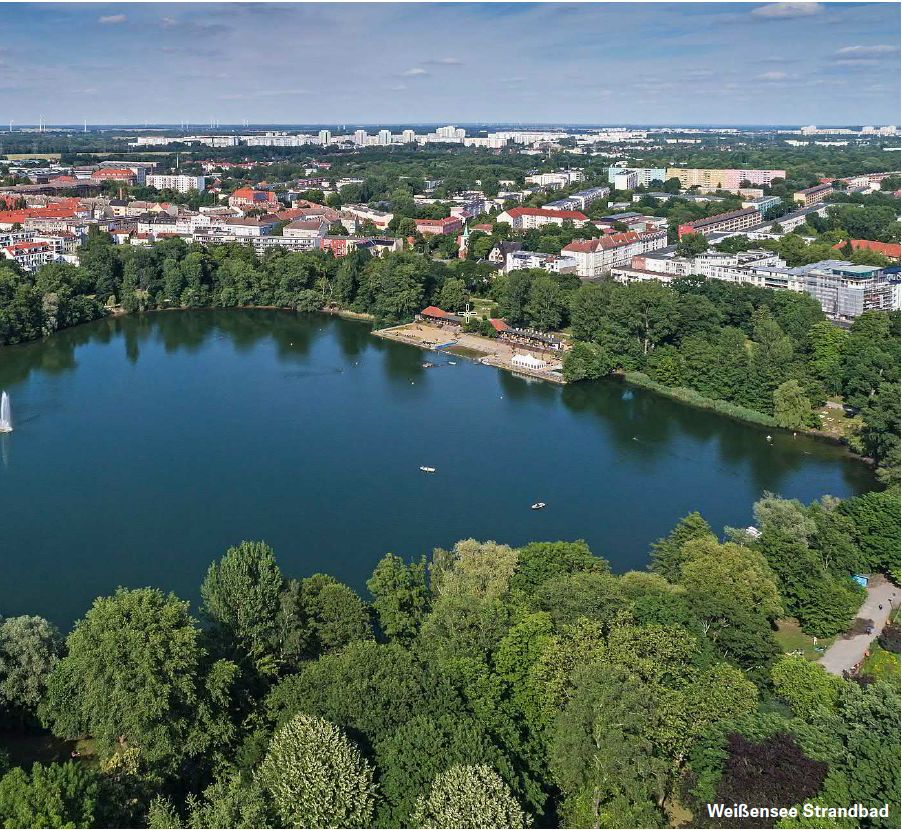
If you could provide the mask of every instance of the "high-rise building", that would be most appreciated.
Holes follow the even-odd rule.
[[[354,143],[360,146],[366,145],[368,141],[368,135],[366,131],[367,130],[359,129],[354,132]]]
[[[329,130],[319,130],[319,140],[322,145],[327,145],[331,143],[332,135]]]
[[[383,145],[388,145],[392,143],[392,134],[390,130],[385,129],[381,129],[378,133],[377,138],[378,144]]]
[[[401,135],[403,143],[413,143],[416,139],[416,134],[414,130],[410,129],[404,129]]]

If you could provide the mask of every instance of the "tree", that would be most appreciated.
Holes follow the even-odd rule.
[[[516,567],[510,583],[512,589],[519,589],[532,594],[543,584],[554,577],[580,572],[609,572],[609,565],[604,559],[594,556],[585,541],[579,540],[572,542],[533,542],[519,549]]]
[[[861,410],[863,424],[858,436],[862,448],[866,454],[874,458],[887,474],[886,480],[899,480],[900,452],[900,383],[883,382]]]
[[[482,765],[457,765],[438,775],[433,782],[428,794],[418,800],[413,817],[413,826],[432,828],[454,827],[493,828],[499,827],[520,828],[529,826],[530,821],[504,782],[490,766]]]
[[[300,714],[292,718],[275,733],[258,774],[260,781],[270,793],[279,816],[286,826],[351,828],[369,826],[373,816],[375,803],[375,787],[373,781],[373,769],[338,727],[321,718]]]
[[[653,572],[660,574],[670,581],[674,581],[679,578],[681,566],[685,558],[682,551],[685,544],[693,540],[707,538],[713,538],[713,532],[710,526],[698,512],[692,512],[682,519],[668,535],[654,543],[651,548],[651,563],[649,567]]]
[[[895,488],[880,492],[871,492],[842,502],[838,509],[840,513],[851,519],[854,530],[854,542],[864,555],[867,568],[888,573],[897,583],[899,580],[899,562],[900,532],[898,519],[900,510],[899,489]]]
[[[679,256],[688,257],[694,257],[707,251],[709,247],[708,241],[702,234],[696,233],[689,233],[682,236],[677,244],[676,250]]]
[[[398,827],[417,826],[412,819],[418,796],[427,791],[434,778],[454,766],[487,764],[496,769],[505,769],[508,782],[514,777],[513,767],[502,751],[496,748],[485,728],[477,719],[468,715],[441,715],[437,717],[422,714],[414,717],[377,747],[377,763],[380,770],[379,790],[383,800],[378,812],[378,823],[382,826]]]
[[[109,756],[122,744],[139,747],[142,758],[164,774],[173,773],[184,758],[217,751],[232,735],[232,726],[222,717],[237,670],[233,664],[221,660],[208,666],[200,642],[200,632],[188,614],[188,603],[154,589],[118,590],[114,596],[98,598],[83,619],[77,622],[66,642],[68,654],[57,663],[47,683],[47,693],[39,708],[40,720],[58,736],[72,739],[85,735],[93,736],[101,756]]]
[[[5,827],[91,827],[99,811],[100,784],[97,773],[87,769],[82,765],[67,761],[65,764],[33,764],[30,774],[17,766],[0,778],[0,822]]]
[[[810,719],[817,707],[832,709],[844,682],[836,676],[828,674],[820,665],[810,661],[804,657],[784,654],[775,663],[771,670],[771,677],[777,694],[789,703],[794,712],[799,716]]]
[[[464,281],[456,278],[448,278],[443,284],[439,295],[438,302],[439,307],[450,312],[454,313],[463,309],[469,295]]]
[[[773,391],[773,406],[774,418],[778,426],[789,429],[798,429],[809,425],[812,415],[811,403],[796,380],[787,380]]]
[[[48,678],[62,654],[62,642],[57,628],[43,618],[34,616],[21,616],[0,620],[0,712],[4,708],[24,714],[34,713],[45,691]]]
[[[594,343],[576,341],[565,354],[563,361],[563,377],[569,383],[584,380],[593,380],[608,375],[613,367],[612,362],[603,348]]]
[[[300,651],[295,652],[296,656],[316,656],[324,652],[340,649],[352,642],[371,639],[372,633],[368,609],[351,588],[324,574],[316,574],[303,580],[291,580],[287,586],[282,598],[283,613],[286,617],[286,627],[292,640],[297,643]]]
[[[662,825],[662,816],[656,805],[660,797],[668,762],[656,754],[647,728],[658,719],[656,697],[633,675],[619,667],[614,669],[601,660],[577,671],[576,687],[568,704],[556,720],[549,752],[550,771],[565,797],[560,809],[566,826],[585,827],[653,827]]]
[[[265,673],[272,673],[275,669],[277,649],[277,629],[283,578],[276,562],[273,550],[266,543],[244,541],[240,545],[230,548],[219,562],[211,564],[200,590],[203,601],[201,612],[213,625],[221,639],[243,658],[249,658],[257,669]]]
[[[383,633],[391,639],[409,640],[415,637],[429,607],[430,593],[427,583],[425,559],[408,564],[394,554],[386,554],[376,567],[366,586],[373,596],[373,604]]]
[[[808,336],[811,352],[810,363],[815,374],[829,394],[839,394],[842,389],[842,367],[843,355],[848,343],[849,335],[848,331],[826,321],[816,323],[810,328]]]
[[[563,322],[566,309],[565,299],[559,285],[548,275],[535,278],[530,285],[528,299],[524,308],[524,312],[530,324],[539,330],[555,330],[560,328]]]

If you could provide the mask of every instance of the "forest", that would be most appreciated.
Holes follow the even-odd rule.
[[[326,574],[297,578],[282,574],[273,551],[264,542],[242,542],[211,565],[202,584],[196,617],[187,601],[153,588],[124,589],[97,599],[65,638],[40,616],[0,619],[0,823],[8,827],[572,827],[744,826],[707,817],[705,803],[890,805],[890,815],[860,825],[891,828],[899,825],[899,629],[896,621],[879,638],[890,667],[842,679],[778,645],[778,621],[794,615],[807,633],[827,636],[847,628],[862,597],[851,572],[886,572],[898,580],[898,488],[840,501],[827,497],[807,506],[766,494],[753,508],[760,538],[728,527],[722,541],[698,513],[689,514],[651,548],[649,570],[616,574],[581,541],[533,542],[520,548],[469,539],[409,562],[389,552],[373,569],[365,599]],[[22,738],[48,733],[61,740],[59,760],[30,763],[22,754]],[[777,827],[808,826],[784,818]]]

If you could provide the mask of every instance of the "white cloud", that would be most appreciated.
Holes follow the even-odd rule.
[[[842,47],[836,54],[850,56],[866,56],[894,53],[898,51],[898,47],[884,44],[870,46],[858,45]]]
[[[770,71],[761,74],[756,77],[756,80],[767,81],[778,81],[786,79],[788,77],[787,73],[779,71]]]
[[[425,63],[433,65],[458,66],[462,65],[462,61],[456,58],[449,57],[425,61]]]
[[[824,10],[824,6],[820,3],[814,2],[778,2],[756,7],[750,14],[755,17],[767,19],[786,19],[811,16],[818,14]]]
[[[415,67],[400,73],[404,76],[412,77],[413,76],[422,76],[430,74],[426,70],[420,67]]]
[[[113,15],[100,16],[97,21],[101,24],[107,25],[124,23],[128,18],[125,14],[117,14]]]

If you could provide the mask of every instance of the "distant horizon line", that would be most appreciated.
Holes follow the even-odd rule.
[[[586,122],[463,121],[351,122],[224,122],[212,127],[206,122],[84,122],[51,122],[45,121],[17,123],[12,119],[13,131],[34,128],[40,129],[85,128],[158,129],[185,129],[185,124],[190,129],[206,132],[231,129],[290,128],[344,129],[348,130],[391,126],[400,127],[424,127],[452,125],[462,127],[502,127],[514,130],[525,130],[534,128],[563,129],[570,127],[585,129],[667,129],[690,128],[719,129],[801,128],[809,124],[750,122],[740,123],[714,122],[643,122],[639,123],[617,122],[608,123]],[[877,118],[867,122],[823,123],[814,125],[821,129],[833,129],[869,126],[899,126],[886,123]],[[9,124],[8,118],[5,122],[0,119],[0,125]],[[0,126],[0,132],[9,132]]]

